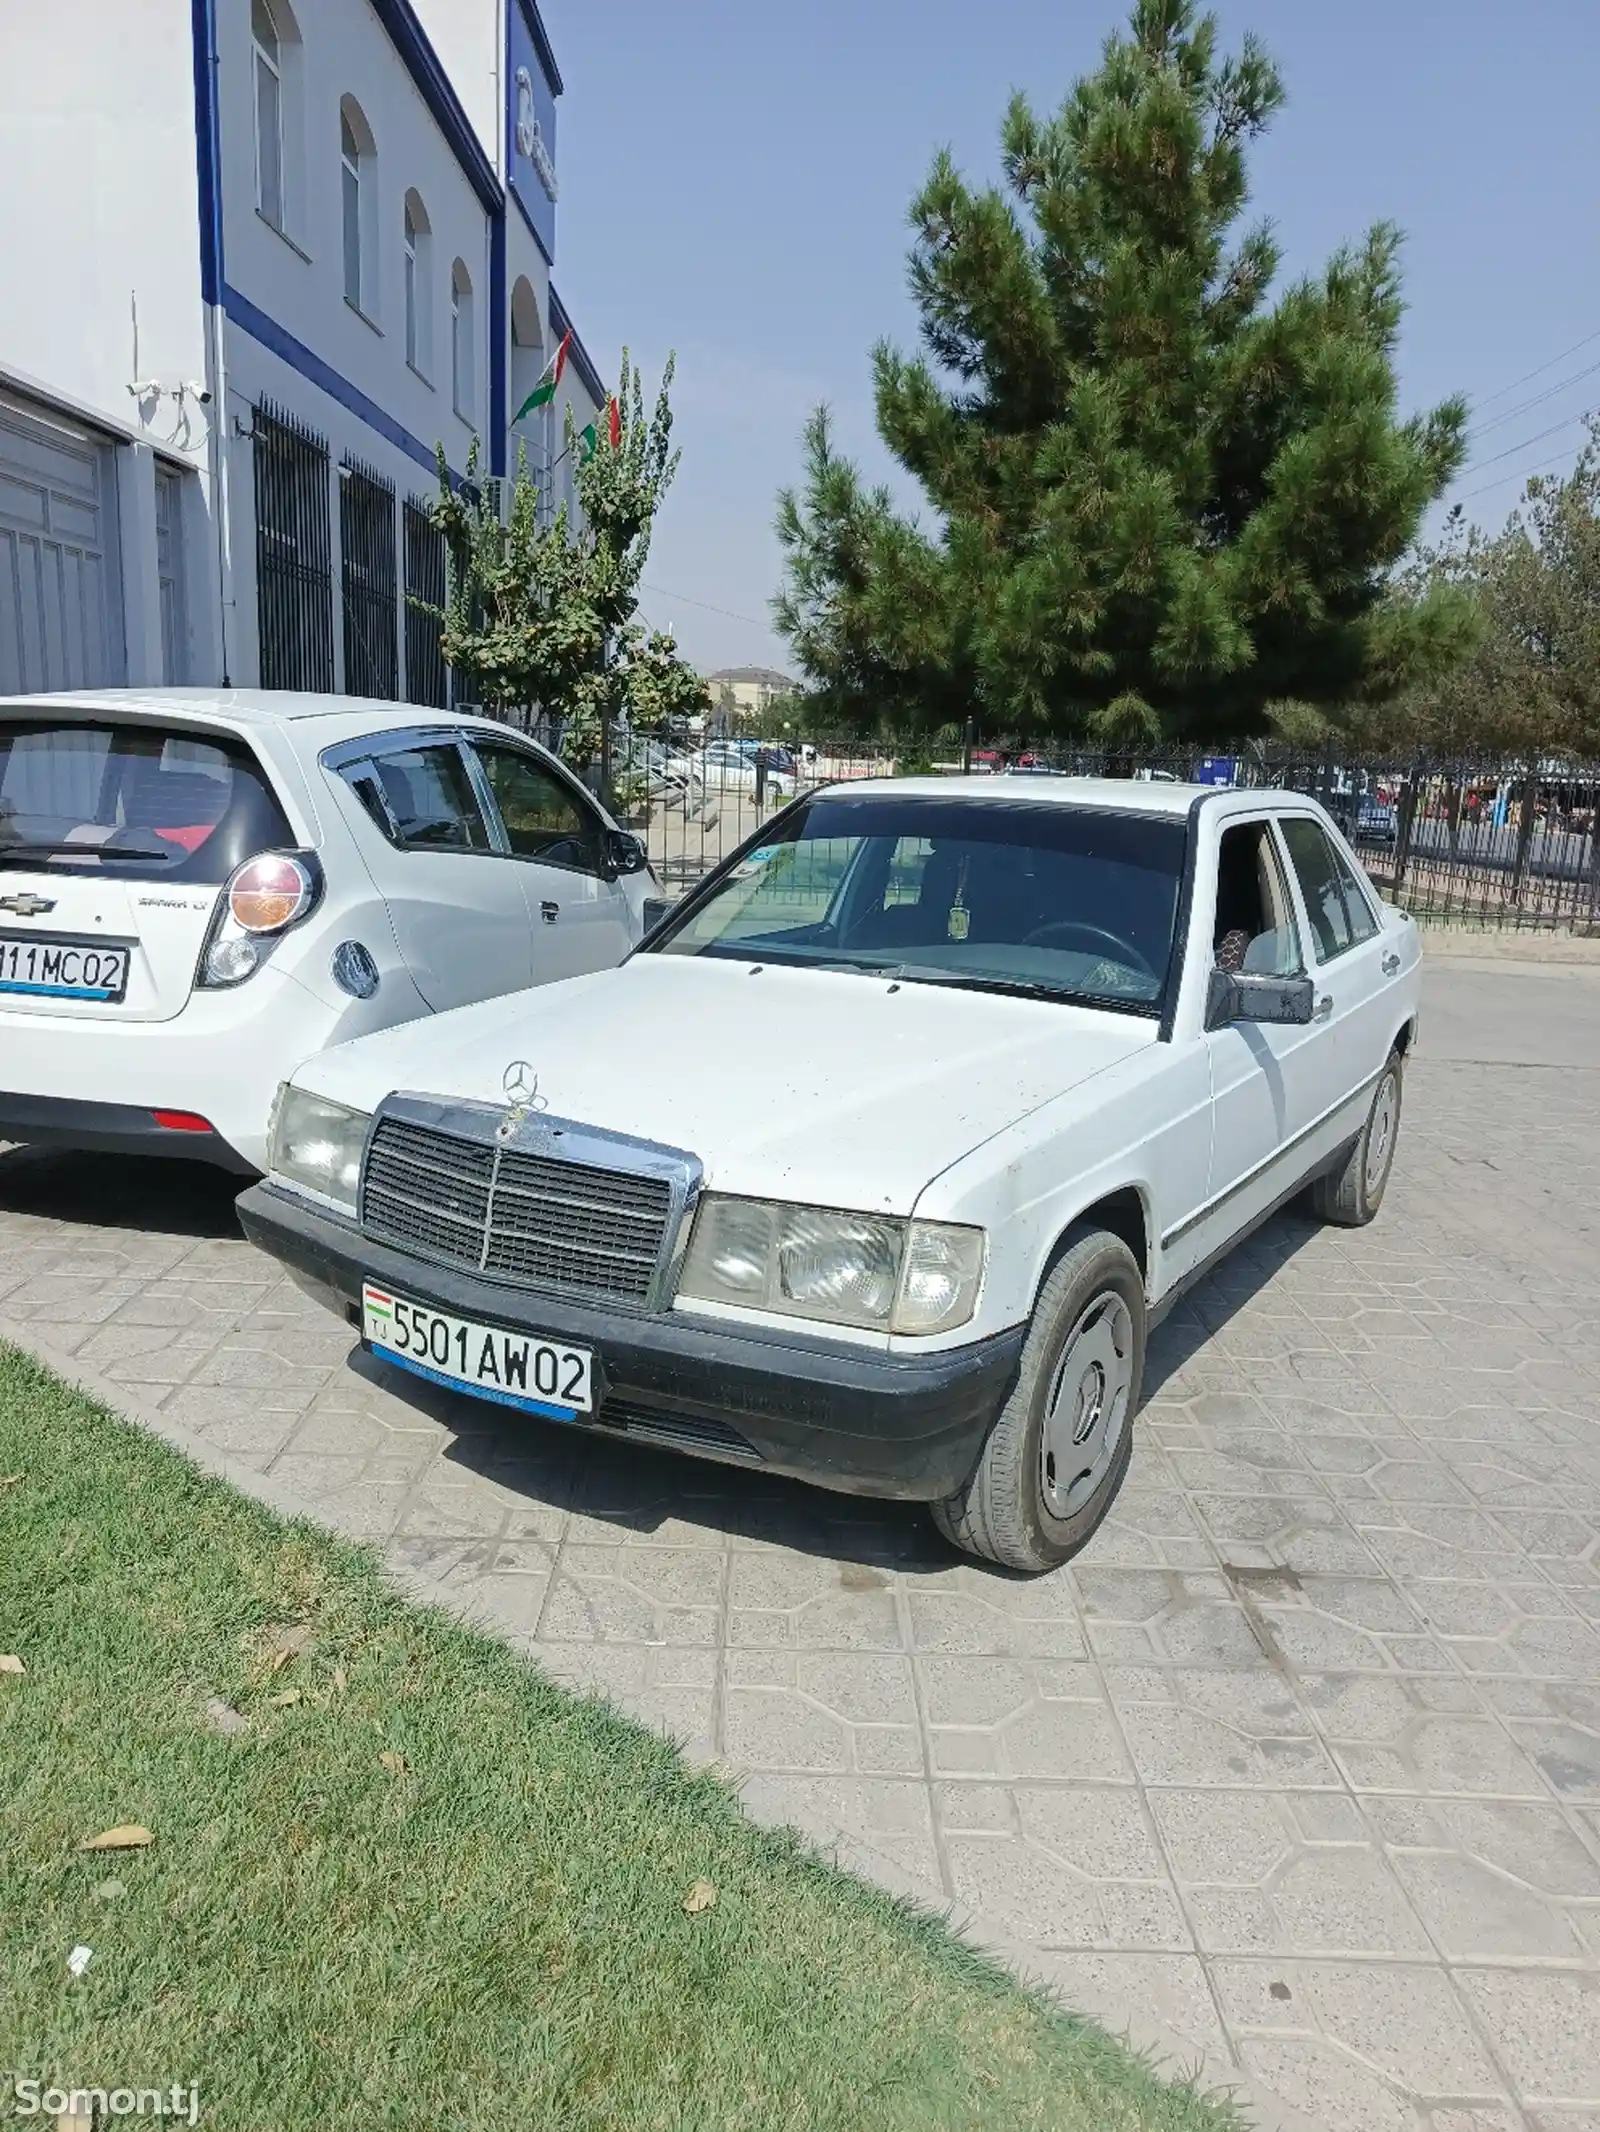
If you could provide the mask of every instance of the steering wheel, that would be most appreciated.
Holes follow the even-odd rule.
[[[1078,942],[1090,943],[1084,952],[1094,952],[1096,948],[1110,948],[1114,959],[1152,979],[1158,975],[1143,954],[1131,943],[1104,928],[1076,920],[1062,920],[1046,923],[1024,937],[1022,946],[1069,944],[1062,936],[1074,936]]]

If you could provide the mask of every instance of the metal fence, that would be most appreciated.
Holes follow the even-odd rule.
[[[268,688],[328,691],[334,687],[333,587],[331,556],[330,462],[327,441],[270,403],[259,403],[251,411],[257,540],[257,586],[261,684]]]
[[[372,469],[346,457],[340,468],[340,510],[345,691],[350,695],[394,700],[398,689],[398,590],[396,544],[396,493],[394,485]]]
[[[443,533],[432,521],[429,505],[412,497],[405,502],[403,514],[406,610],[405,629],[406,701],[443,708],[449,702],[449,678],[441,647],[442,624],[438,614],[445,604],[447,584],[446,547]]]
[[[1306,755],[1258,748],[1227,755],[979,748],[972,753],[972,771],[1017,780],[1097,776],[1152,782],[1197,782],[1251,789],[1286,788],[1314,795],[1338,819],[1380,892],[1423,921],[1499,929],[1600,931],[1600,764],[1494,760],[1407,762]],[[965,766],[963,748],[922,742],[759,745],[754,739],[702,742],[624,735],[614,740],[611,769],[614,810],[644,836],[656,874],[669,896],[682,893],[796,796],[826,784],[914,771],[958,776]]]

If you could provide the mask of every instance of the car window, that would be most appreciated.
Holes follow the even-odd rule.
[[[824,792],[788,814],[769,841],[745,853],[653,943],[650,952],[728,956],[885,974],[901,981],[1019,992],[1157,1015],[1167,982],[1187,831],[1182,819],[1015,800],[849,796]]]
[[[402,849],[489,852],[493,844],[459,747],[453,741],[383,752],[344,769],[341,774],[387,838]]]
[[[1269,824],[1263,820],[1227,826],[1220,840],[1213,945],[1216,966],[1230,972],[1287,977],[1301,974],[1303,963],[1298,927]]]
[[[1302,816],[1285,818],[1281,825],[1318,947],[1319,959],[1325,962],[1344,952],[1353,944],[1355,937],[1335,854],[1322,828],[1313,820]]]
[[[600,873],[603,860],[603,824],[565,781],[530,754],[516,748],[474,743],[474,750],[484,770],[504,824],[513,855],[591,873]]]
[[[1373,937],[1379,930],[1378,921],[1372,911],[1370,903],[1349,865],[1337,848],[1329,846],[1343,893],[1353,943],[1359,943]]]
[[[0,719],[0,859],[59,871],[216,884],[260,851],[293,844],[293,835],[264,772],[248,747],[235,737],[161,728],[157,723],[111,723],[67,717]]]

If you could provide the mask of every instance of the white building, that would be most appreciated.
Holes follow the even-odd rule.
[[[483,473],[514,470],[520,442],[554,505],[572,492],[566,414],[581,428],[603,407],[603,386],[575,333],[556,403],[511,422],[570,326],[551,278],[555,247],[557,65],[534,0],[75,0],[0,9],[0,558],[0,691],[184,681],[309,687],[444,702],[436,624],[407,608],[407,595],[442,597],[443,549],[421,508],[436,491],[436,446],[459,475],[476,435]]]

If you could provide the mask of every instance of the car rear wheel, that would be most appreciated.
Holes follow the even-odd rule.
[[[1145,1352],[1146,1318],[1142,1273],[1124,1241],[1107,1231],[1093,1229],[1078,1234],[1045,1282],[1033,1314],[1013,1390],[989,1434],[972,1475],[960,1491],[930,1507],[939,1530],[959,1549],[1018,1570],[1039,1574],[1066,1562],[1086,1545],[1111,1507],[1128,1469]]]
[[[1400,1052],[1392,1053],[1375,1088],[1372,1103],[1361,1134],[1336,1167],[1312,1185],[1312,1208],[1321,1219],[1340,1226],[1361,1226],[1371,1221],[1381,1206],[1391,1172],[1401,1121],[1403,1086],[1403,1062]]]

